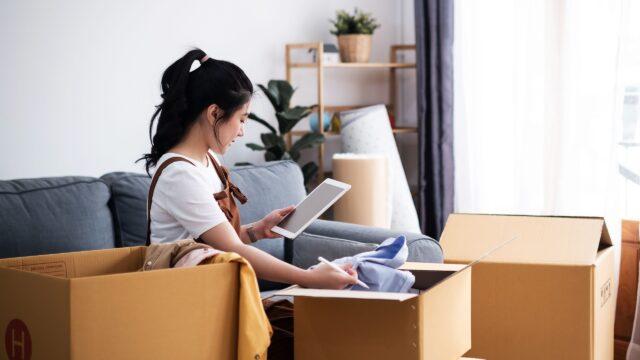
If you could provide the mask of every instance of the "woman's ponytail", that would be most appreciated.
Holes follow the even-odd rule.
[[[138,161],[144,160],[147,173],[151,167],[156,166],[159,159],[184,137],[200,112],[212,104],[217,104],[222,110],[224,118],[249,101],[253,91],[253,87],[247,76],[239,67],[227,62],[208,58],[205,52],[199,49],[195,49],[188,52],[165,70],[161,78],[162,103],[156,107],[149,126],[149,136],[151,144],[151,152],[143,155]],[[201,61],[201,66],[192,72],[190,70],[195,61]],[[153,136],[153,125],[157,118],[157,128]]]
[[[201,49],[196,49],[188,52],[181,58],[167,68],[163,74],[161,81],[162,94],[163,102],[160,106],[168,111],[172,111],[178,114],[186,110],[187,106],[186,93],[189,77],[190,70],[194,62],[205,58],[206,54]]]

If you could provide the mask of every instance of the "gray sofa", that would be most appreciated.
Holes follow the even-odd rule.
[[[150,178],[145,174],[115,172],[104,175],[100,178],[84,177],[61,177],[0,181],[0,258],[107,248],[144,245],[146,237],[146,201]],[[315,263],[318,256],[333,259],[372,249],[385,238],[398,236],[399,232],[332,221],[317,220],[295,240],[269,239],[258,241],[255,246],[279,258],[301,267],[307,267]],[[306,195],[301,170],[293,161],[276,161],[265,165],[236,167],[231,170],[232,180],[250,200],[239,207],[243,224],[258,220],[274,209],[298,203]],[[442,252],[438,242],[421,234],[404,233],[408,239],[409,261],[428,262],[442,262]],[[280,283],[260,282],[261,290],[269,290],[281,287]]]

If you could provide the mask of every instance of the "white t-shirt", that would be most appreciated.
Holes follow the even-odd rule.
[[[223,184],[210,160],[206,166],[200,162],[176,153],[166,153],[159,159],[156,169],[169,158],[178,156],[190,161],[195,165],[182,161],[173,162],[165,168],[157,181],[153,196],[150,213],[151,223],[151,243],[163,243],[188,238],[198,238],[206,231],[227,220],[214,197],[213,194],[223,190]],[[217,157],[212,154],[219,164]]]

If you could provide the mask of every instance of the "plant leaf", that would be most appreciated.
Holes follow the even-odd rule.
[[[278,129],[280,132],[280,134],[285,134],[293,128],[289,126],[289,124],[290,120],[283,116],[281,112],[276,112],[276,118],[278,121]]]
[[[278,160],[277,156],[273,153],[268,151],[266,152],[265,153],[265,160],[268,161],[273,161]]]
[[[268,161],[272,161],[281,160],[284,153],[283,149],[276,147],[268,149],[265,153],[265,160]]]
[[[286,152],[284,139],[280,136],[276,134],[272,133],[261,133],[261,139],[264,144],[266,148],[265,156],[265,160],[268,161],[280,160]]]
[[[270,102],[276,111],[276,112],[280,111],[281,107],[278,98],[278,94],[276,94],[272,93],[270,89],[267,88],[261,84],[258,84],[258,86],[263,92],[267,97]]]
[[[290,101],[295,91],[289,82],[285,80],[270,80],[268,84],[268,88],[272,93],[277,94],[278,102],[281,108],[276,111],[284,111],[288,110],[290,105]]]
[[[294,143],[291,148],[289,152],[299,152],[304,149],[311,148],[322,143],[325,139],[324,135],[319,133],[312,132],[306,134]]]
[[[372,34],[380,25],[372,15],[372,14],[363,12],[355,7],[353,15],[343,10],[337,11],[335,20],[329,20],[334,25],[334,29],[330,30],[331,34],[335,35],[352,34]]]
[[[285,143],[282,137],[276,134],[272,133],[262,133],[261,135],[261,139],[263,143],[266,148],[270,149],[274,147],[279,147],[283,149],[283,151],[285,147]]]
[[[296,106],[285,111],[276,113],[276,117],[279,123],[279,129],[281,134],[285,134],[289,132],[298,122],[307,116],[312,112],[312,108],[307,106]]]
[[[260,145],[253,143],[247,143],[246,146],[251,149],[257,151],[266,150],[266,148]]]
[[[276,129],[265,120],[259,117],[255,114],[254,113],[250,113],[248,116],[248,118],[253,120],[261,124],[269,129],[272,133],[276,133],[277,132]]]
[[[269,91],[277,100],[278,105],[281,109],[282,105],[282,104],[280,100],[280,96],[278,87],[274,84],[278,80],[269,80],[268,84],[267,82],[267,87]]]
[[[312,161],[313,162],[308,162],[308,163],[301,167],[302,173],[303,171],[304,181],[305,185],[308,185],[310,181],[314,178],[318,171],[318,166]]]
[[[288,153],[289,157],[293,160],[297,162],[300,157],[300,153],[297,151],[292,151],[290,150],[286,153]]]
[[[282,112],[283,115],[289,119],[301,119],[307,116],[311,113],[312,109],[311,107],[305,106],[296,106],[296,107],[288,109],[288,110]]]

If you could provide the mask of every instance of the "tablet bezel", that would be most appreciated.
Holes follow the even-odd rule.
[[[270,230],[287,238],[294,239],[301,233],[315,220],[321,215],[350,189],[351,185],[337,181],[328,177],[301,201],[294,207],[297,208],[306,200],[320,187],[324,184],[330,185],[341,189],[343,190],[339,193],[330,201],[317,213],[313,216],[295,233],[288,230],[280,227],[276,225]],[[285,217],[282,221],[283,221],[287,218]]]

